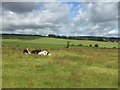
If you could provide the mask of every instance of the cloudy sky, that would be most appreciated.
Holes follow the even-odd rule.
[[[2,5],[2,12],[3,10],[2,19],[3,23],[2,28],[2,33],[8,33],[25,34],[29,34],[46,35],[51,34],[73,36],[109,36],[114,37],[118,36],[118,3],[116,2],[3,2]]]

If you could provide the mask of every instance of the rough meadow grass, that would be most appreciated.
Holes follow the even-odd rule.
[[[3,41],[2,54],[2,67],[3,65],[2,74],[3,74],[2,79],[2,87],[5,88],[57,88],[108,88],[117,88],[118,86],[118,49],[116,48],[109,48],[115,45],[117,44],[115,43],[108,43],[112,45],[105,44],[103,46],[108,45],[108,48],[90,48],[92,47],[85,48],[79,47],[81,48],[64,48],[67,40],[60,40],[48,38],[43,40],[41,38],[39,39],[30,40],[12,39],[4,39]],[[24,55],[22,52],[24,48],[29,47],[31,51],[32,50],[36,48],[37,49],[38,48],[43,50],[47,49],[51,54],[51,56],[47,56],[29,55]],[[83,41],[77,40],[79,41],[71,41],[73,42],[85,44],[87,45],[88,41]],[[102,45],[104,43],[102,42],[96,42]],[[89,43],[94,42],[93,40]]]

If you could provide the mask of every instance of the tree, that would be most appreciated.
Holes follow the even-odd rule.
[[[70,42],[72,41],[67,41],[67,45],[66,48],[69,48],[70,46]]]

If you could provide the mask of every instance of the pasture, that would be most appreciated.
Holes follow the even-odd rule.
[[[112,47],[118,47],[118,43],[112,42],[100,42],[96,41],[78,40],[68,40],[73,44],[77,45],[78,44],[83,44],[84,46],[85,47],[79,46],[70,46],[70,48],[65,48],[67,40],[68,39],[57,39],[53,38],[39,37],[41,38],[29,39],[16,39],[18,38],[10,39],[3,39],[2,44],[2,67],[3,65],[2,72],[2,88],[117,88],[118,86],[118,49]],[[22,52],[25,47],[26,48],[27,46],[30,50],[37,49],[48,50],[51,54],[51,56],[26,55],[25,56]],[[90,43],[91,44],[93,45],[97,43],[99,47],[100,48],[88,47]]]

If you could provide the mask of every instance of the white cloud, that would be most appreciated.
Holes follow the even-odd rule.
[[[110,21],[117,20],[118,10],[118,3],[116,2],[117,3],[113,2],[115,3],[111,2],[107,2],[101,3],[103,2],[99,3],[94,3],[92,8],[91,11],[92,12],[91,19],[93,22],[105,22]]]
[[[98,36],[108,36],[106,35],[113,36],[112,35],[112,34],[110,35],[109,32],[111,32],[113,29],[117,32],[113,33],[115,35],[117,35],[118,32],[116,31],[118,31],[117,26],[118,28],[117,18],[116,18],[118,14],[117,7],[117,3],[110,3],[104,2],[106,3],[86,3],[82,4],[84,5],[84,8],[81,9],[80,7],[79,12],[77,16],[77,17],[74,18],[74,24],[76,24],[71,26],[75,26],[72,28],[76,28],[76,32],[80,33],[80,34]]]
[[[77,15],[73,16],[71,20],[69,17],[71,13],[72,8],[76,6],[72,4],[57,2],[50,3],[46,2],[44,3],[37,3],[35,4],[40,5],[37,9],[36,7],[30,4],[29,7],[32,9],[28,9],[26,5],[26,9],[22,8],[23,9],[19,11],[15,11],[17,10],[12,8],[15,7],[19,8],[17,6],[13,6],[11,7],[8,2],[7,5],[11,8],[9,9],[6,5],[7,9],[4,6],[3,9],[3,30],[4,32],[13,33],[32,34],[42,34],[44,35],[51,34],[72,35],[79,35],[106,36],[108,35],[109,36],[117,35],[118,31],[117,26],[118,28],[117,19],[118,13],[117,10],[117,3],[106,3],[108,2],[102,3],[81,3],[77,6],[76,7],[78,9],[76,12]],[[21,13],[19,12],[22,11]]]
[[[114,29],[115,30],[112,30],[108,33],[111,34],[117,34],[118,32],[118,31]]]

